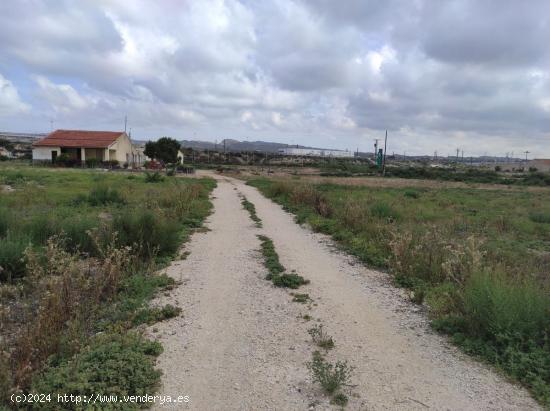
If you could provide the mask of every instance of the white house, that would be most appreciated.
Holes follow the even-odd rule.
[[[56,158],[62,154],[66,154],[72,159],[84,162],[88,159],[96,159],[99,161],[117,161],[121,164],[126,163],[130,166],[140,166],[146,159],[142,151],[134,147],[128,135],[124,132],[96,131],[70,130],[56,130],[48,135],[44,138],[34,143],[32,153],[33,157],[33,161],[42,162],[55,162]]]

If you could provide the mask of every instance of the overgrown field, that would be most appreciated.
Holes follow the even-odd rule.
[[[154,358],[163,350],[159,344],[145,339],[134,327],[143,324],[150,324],[179,314],[180,308],[171,306],[152,308],[147,304],[157,291],[175,286],[173,279],[155,272],[174,256],[193,228],[199,227],[212,208],[207,196],[216,184],[212,179],[152,178],[138,174],[0,166],[0,402],[12,407],[8,396],[15,392],[31,392],[88,395],[92,394],[137,395],[150,394],[155,391],[161,374],[154,368]],[[34,404],[39,409],[59,409],[59,403]],[[124,404],[124,409],[140,408],[138,404]],[[31,404],[19,404],[22,409],[32,408]],[[64,404],[69,408],[77,408],[76,404]]]
[[[550,403],[550,191],[531,192],[519,190],[511,192],[468,189],[428,189],[355,187],[325,184],[317,185],[255,178],[248,183],[296,214],[298,222],[308,222],[315,230],[330,234],[344,248],[371,266],[387,269],[394,277],[396,283],[411,290],[411,298],[418,303],[427,303],[435,328],[451,335],[454,341],[467,351],[495,365],[530,388],[537,399],[547,407]]]

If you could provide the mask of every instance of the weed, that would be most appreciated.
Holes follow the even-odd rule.
[[[172,318],[177,316],[182,312],[181,308],[168,304],[161,308],[155,307],[148,307],[136,312],[132,322],[134,326],[141,324],[147,324],[149,325]]]
[[[266,279],[270,280],[274,277],[285,271],[285,269],[279,261],[279,257],[275,250],[272,240],[267,237],[262,235],[256,236],[260,239],[261,243],[261,251],[264,257],[264,264],[269,272]]]
[[[165,179],[164,178],[161,173],[157,171],[157,172],[150,173],[152,172],[145,172],[145,182],[150,183],[158,183],[163,181]]]
[[[312,357],[312,361],[307,365],[312,374],[313,381],[318,382],[327,394],[334,394],[344,386],[349,384],[353,369],[346,361],[338,361],[334,364],[327,362],[319,352],[315,351]]]
[[[549,224],[550,222],[550,213],[546,212],[538,211],[540,212],[533,212],[529,213],[529,219],[534,222],[537,223]]]
[[[324,329],[322,324],[318,324],[308,330],[308,332],[312,339],[315,344],[323,349],[328,350],[334,348],[334,341],[332,337],[326,333]]]
[[[306,321],[311,321],[312,319],[312,317],[308,314],[306,314],[302,316],[302,320],[303,319]]]
[[[337,393],[332,397],[331,402],[331,404],[336,405],[341,407],[345,407],[347,405],[348,401],[348,397],[343,393]]]
[[[138,334],[130,333],[126,334],[111,333],[97,336],[89,346],[73,357],[58,364],[49,364],[44,371],[37,375],[33,381],[31,391],[51,393],[56,399],[58,395],[85,395],[91,397],[95,395],[141,396],[153,393],[160,383],[160,371],[154,370],[154,358],[162,352],[162,348],[158,342],[147,341]],[[49,403],[42,403],[39,409],[50,410],[56,410],[59,406],[56,400]],[[145,404],[133,404],[127,403],[125,409],[141,409]]]
[[[307,293],[294,293],[293,296],[293,302],[301,303],[303,304],[308,302],[312,300],[311,299]]]
[[[241,203],[245,209],[249,212],[250,216],[251,219],[255,222],[256,226],[256,227],[261,228],[262,224],[261,219],[257,216],[256,211],[254,204],[249,201],[243,196]]]
[[[285,273],[281,274],[273,275],[271,279],[274,285],[278,287],[285,288],[297,289],[302,285],[308,284],[309,280],[304,279],[304,277],[294,273]]]
[[[92,188],[88,196],[83,198],[79,197],[76,202],[77,203],[83,199],[91,206],[104,206],[110,204],[114,204],[121,205],[126,204],[125,200],[117,189],[102,185]]]

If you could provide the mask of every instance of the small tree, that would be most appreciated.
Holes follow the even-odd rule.
[[[158,141],[154,142],[150,141],[146,143],[145,147],[144,154],[150,158],[158,160],[164,164],[171,163],[176,163],[178,158],[178,152],[180,148],[180,144],[174,139],[167,137],[161,137]]]

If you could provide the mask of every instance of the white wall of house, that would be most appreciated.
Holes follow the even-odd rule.
[[[61,152],[61,148],[59,147],[33,147],[32,152],[32,158],[33,160],[42,161],[51,161],[52,159],[52,152],[56,151],[58,156],[59,156]]]
[[[126,133],[124,133],[113,143],[112,143],[106,151],[106,160],[117,160],[121,164],[128,162],[129,164],[132,160],[133,146],[129,138]]]

